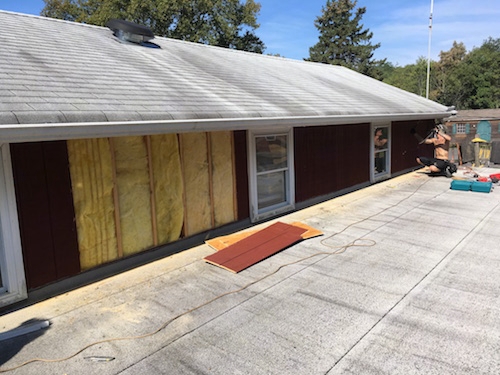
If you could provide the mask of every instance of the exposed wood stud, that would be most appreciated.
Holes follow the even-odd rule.
[[[235,154],[234,137],[234,133],[235,132],[231,131],[230,142],[231,140],[231,153],[232,173],[233,195],[233,220],[237,220],[238,216],[238,205],[237,195],[236,166]]]
[[[114,143],[112,138],[108,138],[110,148],[112,169],[113,187],[114,213],[117,244],[117,248],[118,258],[123,258],[123,243],[121,225],[120,215],[119,196],[117,180],[116,165],[115,150]]]
[[[150,195],[151,218],[153,241],[154,246],[157,246],[159,244],[158,237],[156,207],[155,184],[155,180],[153,168],[152,152],[151,141],[151,136],[145,136],[147,152],[148,162],[149,179]]]
[[[209,194],[210,200],[211,222],[211,228],[215,228],[215,205],[214,201],[213,182],[213,166],[212,161],[213,163],[212,156],[211,133],[206,133],[207,153],[208,172],[209,182]]]
[[[185,168],[185,164],[184,166],[185,161],[183,155],[184,150],[183,148],[182,135],[178,133],[179,152],[181,168],[182,184],[182,197],[184,210],[183,211],[184,215],[183,228],[183,232],[180,237],[189,235],[188,226],[187,201],[186,203],[186,189]]]

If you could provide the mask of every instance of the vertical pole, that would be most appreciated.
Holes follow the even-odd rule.
[[[431,0],[431,4],[429,22],[429,30],[428,51],[427,72],[426,93],[426,97],[428,100],[429,96],[430,76],[430,72],[431,52],[431,48],[432,28],[433,14],[434,0]]]
[[[480,153],[479,142],[475,142],[474,145],[475,162],[474,166],[476,167],[480,167]]]

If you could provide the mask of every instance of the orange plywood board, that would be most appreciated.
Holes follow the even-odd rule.
[[[291,225],[302,228],[306,229],[306,233],[305,231],[301,236],[303,239],[307,239],[323,235],[323,232],[320,231],[306,224],[299,222],[292,222]]]
[[[235,233],[230,235],[218,237],[204,242],[217,251],[224,249],[233,244],[238,242],[247,237],[254,234],[260,230],[254,229],[248,231]],[[308,230],[301,235],[302,239],[307,239],[323,235],[322,232],[301,222],[294,222],[289,225],[291,225]]]
[[[260,261],[286,248],[302,239],[301,235],[307,231],[307,229],[279,222],[278,222],[262,230],[260,230],[233,244],[203,259],[206,261],[235,273],[239,272]]]

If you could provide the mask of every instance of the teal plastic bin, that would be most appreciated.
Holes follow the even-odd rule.
[[[492,188],[492,182],[484,182],[474,181],[471,186],[471,190],[475,192],[479,192],[490,193]]]
[[[452,183],[451,184],[450,188],[453,190],[471,191],[471,187],[473,182],[472,181],[462,180],[454,180],[450,182]]]

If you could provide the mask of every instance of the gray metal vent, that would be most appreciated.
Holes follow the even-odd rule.
[[[124,20],[112,19],[107,22],[106,26],[112,30],[114,35],[122,42],[128,43],[132,43],[142,45],[147,47],[160,48],[159,46],[149,41],[154,38],[154,34],[148,27]]]

